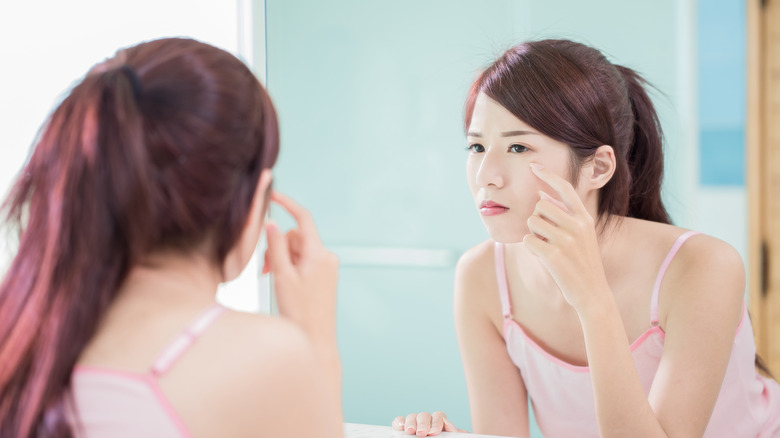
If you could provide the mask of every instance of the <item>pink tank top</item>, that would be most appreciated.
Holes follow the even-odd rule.
[[[68,408],[68,417],[77,438],[148,438],[191,437],[190,433],[162,391],[158,381],[226,308],[215,304],[203,312],[160,354],[147,373],[137,373],[97,367],[76,366],[71,378],[72,405]]]
[[[553,356],[530,338],[512,316],[506,271],[503,244],[495,243],[495,261],[498,285],[504,319],[504,338],[510,358],[520,370],[540,429],[546,438],[599,437],[591,378],[588,366],[575,366]],[[736,334],[730,359],[721,390],[705,434],[703,438],[768,437],[780,437],[780,387],[775,381],[759,375],[754,367],[755,343],[747,309],[743,305],[743,315]],[[645,393],[649,394],[662,354],[665,334],[658,324],[658,298],[660,286],[667,268],[683,243],[690,237],[699,233],[688,231],[678,238],[661,265],[652,294],[649,327],[630,347]]]

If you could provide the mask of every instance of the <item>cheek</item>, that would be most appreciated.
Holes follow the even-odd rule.
[[[527,213],[526,217],[531,214],[539,197],[538,191],[544,189],[544,184],[530,171],[523,170],[515,173],[515,180],[512,185],[513,199],[516,203],[517,209]]]
[[[560,195],[549,185],[541,180],[532,173],[533,181],[529,183],[529,187],[532,186],[533,195],[539,198],[538,192],[543,191],[557,200],[561,200]],[[568,162],[562,158],[557,162],[553,163],[549,166],[545,165],[552,172],[559,177],[569,182],[570,180],[570,173],[569,168],[564,164]]]
[[[478,190],[476,182],[476,177],[479,163],[476,160],[470,159],[466,163],[466,172],[467,182],[472,195],[472,196],[476,197]]]

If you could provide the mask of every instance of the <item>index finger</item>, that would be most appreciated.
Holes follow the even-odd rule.
[[[543,166],[536,163],[531,163],[530,166],[535,175],[554,189],[559,195],[564,204],[571,210],[584,210],[584,205],[576,192],[570,182],[550,171]]]
[[[315,238],[319,241],[319,237],[311,215],[307,210],[289,197],[274,190],[271,194],[271,200],[284,208],[295,220],[304,236]]]

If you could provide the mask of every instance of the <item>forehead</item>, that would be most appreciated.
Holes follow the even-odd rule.
[[[485,135],[496,132],[513,131],[519,130],[537,132],[527,124],[513,115],[512,113],[495,101],[483,93],[479,93],[475,101],[469,128],[469,132],[475,131]]]

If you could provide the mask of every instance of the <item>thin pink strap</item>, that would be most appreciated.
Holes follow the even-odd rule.
[[[508,286],[505,263],[504,247],[503,243],[496,242],[494,246],[494,251],[495,255],[494,259],[498,286],[503,315],[507,319],[512,317]]]
[[[651,301],[650,318],[650,322],[652,326],[658,325],[658,304],[660,287],[666,271],[672,260],[686,240],[691,237],[700,233],[696,231],[688,231],[677,238],[663,262],[658,273],[653,290]]]
[[[220,304],[215,304],[204,311],[172,342],[168,346],[157,358],[154,362],[151,368],[151,374],[158,377],[167,372],[171,367],[195,341],[213,322],[225,309]]]

